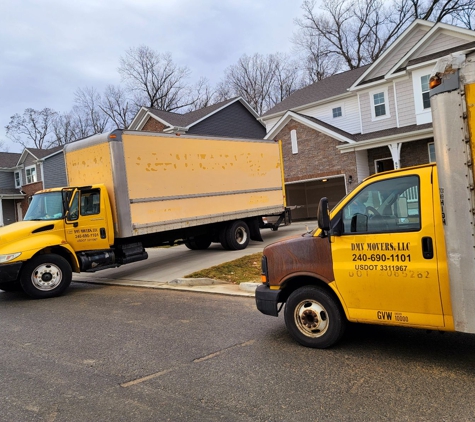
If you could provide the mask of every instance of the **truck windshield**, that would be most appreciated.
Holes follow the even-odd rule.
[[[63,207],[62,194],[59,190],[58,192],[48,192],[34,195],[27,211],[23,220],[29,221],[44,220],[55,220],[63,218]]]

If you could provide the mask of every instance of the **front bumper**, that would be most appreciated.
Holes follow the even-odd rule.
[[[13,282],[18,280],[21,268],[23,264],[23,262],[16,262],[12,263],[9,263],[0,265],[0,284],[4,282]]]
[[[23,262],[14,262],[10,264],[4,264],[0,265],[0,284],[4,282],[7,283],[13,281],[17,281],[20,274],[20,271],[23,264]]]
[[[264,314],[277,317],[279,312],[277,306],[280,301],[279,298],[282,290],[272,290],[266,285],[261,285],[257,287],[255,293],[255,297],[257,309]]]

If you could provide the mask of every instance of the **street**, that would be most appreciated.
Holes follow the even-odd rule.
[[[282,316],[275,318],[262,315],[256,310],[253,298],[128,287],[74,283],[64,297],[46,300],[30,300],[20,293],[0,293],[0,316],[2,323],[0,350],[2,361],[0,368],[2,407],[1,421],[215,421],[399,421],[474,420],[475,411],[471,400],[475,393],[475,335],[430,333],[409,329],[353,325],[341,343],[329,350],[317,350],[301,347],[290,338],[285,328]]]

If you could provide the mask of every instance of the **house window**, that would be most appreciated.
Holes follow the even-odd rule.
[[[335,107],[337,108],[333,108],[332,111],[333,118],[337,118],[342,116],[342,108],[340,107]]]
[[[428,143],[429,161],[430,162],[434,162],[436,161],[435,146],[433,142],[429,143]]]
[[[21,188],[21,175],[20,171],[15,171],[14,174],[15,184],[15,188]]]
[[[291,136],[291,142],[292,150],[292,154],[296,154],[298,153],[298,149],[297,134],[296,130],[291,130],[290,134]]]
[[[425,75],[421,77],[421,85],[422,97],[423,109],[427,109],[430,108],[429,86],[429,83],[430,75]]]
[[[32,166],[31,167],[27,167],[25,170],[26,176],[26,183],[28,184],[37,182],[36,166]]]
[[[380,92],[373,95],[374,113],[375,117],[378,117],[386,115],[386,111],[385,96],[384,92]]]
[[[385,159],[381,159],[375,160],[375,172],[378,173],[386,171],[394,170],[394,163],[392,158],[383,158]]]

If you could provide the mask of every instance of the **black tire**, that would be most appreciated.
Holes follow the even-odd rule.
[[[185,242],[186,247],[191,250],[204,250],[208,248],[211,244],[212,243],[208,236],[201,236],[194,238]]]
[[[284,313],[285,323],[289,332],[293,338],[303,346],[322,349],[327,348],[337,343],[344,333],[346,326],[346,318],[340,305],[331,295],[321,288],[313,286],[305,286],[294,291],[289,297],[286,304]]]
[[[20,281],[23,291],[31,297],[37,299],[49,298],[58,296],[64,293],[70,284],[72,279],[72,270],[67,260],[58,255],[48,254],[44,254],[33,258],[25,264],[21,272]]]
[[[22,289],[20,283],[17,281],[13,281],[11,282],[1,283],[0,286],[0,290],[2,290],[6,292],[12,292],[21,291]]]
[[[228,250],[230,249],[226,239],[226,234],[227,226],[224,226],[220,229],[219,234],[219,239],[221,246],[222,244],[223,249]]]
[[[226,229],[226,233],[225,237],[227,245],[230,250],[241,250],[246,248],[249,243],[250,239],[250,233],[248,225],[242,220],[238,220],[229,224]]]

